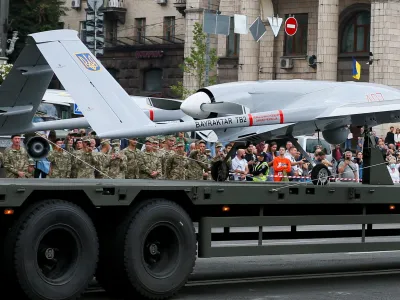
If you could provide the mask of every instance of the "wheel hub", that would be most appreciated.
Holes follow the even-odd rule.
[[[55,257],[55,252],[54,248],[47,248],[45,251],[45,255],[46,259],[51,260],[53,260]]]
[[[151,244],[149,248],[151,255],[154,255],[152,256],[159,254],[158,247],[157,245],[153,243],[154,244]]]

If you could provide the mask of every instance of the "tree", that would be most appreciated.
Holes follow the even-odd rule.
[[[175,85],[171,86],[172,92],[182,99],[186,98],[190,95],[194,93],[199,89],[205,86],[206,56],[206,35],[203,31],[202,25],[199,23],[195,23],[193,31],[193,37],[194,45],[191,49],[190,55],[184,59],[184,63],[180,65],[184,73],[188,74],[194,77],[196,82],[196,89],[192,90],[188,89],[183,86],[183,82],[179,82]],[[215,71],[218,59],[217,53],[215,48],[209,50],[209,73]],[[216,83],[217,78],[216,74],[212,76],[209,76],[209,85],[212,85]]]
[[[0,84],[2,84],[2,83],[5,79],[8,74],[11,70],[13,66],[12,64],[0,64]]]
[[[60,18],[66,15],[68,8],[64,6],[66,2],[65,0],[12,0],[10,3],[10,12],[9,19],[11,23],[9,30],[10,34],[13,31],[18,31],[20,37],[15,46],[15,50],[9,58],[13,62],[19,55],[24,46],[27,35],[33,33],[51,30],[60,29]]]

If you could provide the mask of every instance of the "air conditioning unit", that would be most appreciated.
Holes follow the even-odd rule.
[[[156,0],[158,4],[164,5],[162,4],[167,4],[167,0]]]
[[[280,65],[281,69],[292,69],[293,67],[293,59],[291,58],[281,58],[280,61]]]
[[[81,6],[81,0],[72,0],[71,5],[72,8],[80,8]]]

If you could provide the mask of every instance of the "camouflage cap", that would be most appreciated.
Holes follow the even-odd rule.
[[[91,140],[91,138],[87,136],[84,136],[82,139],[83,142],[90,142]]]
[[[169,136],[166,136],[166,140],[175,140],[176,139],[175,136],[171,135],[167,135]]]
[[[166,139],[164,138],[166,137],[160,137],[158,140],[163,143],[164,143]]]
[[[154,140],[150,137],[146,137],[145,140],[145,142],[148,142],[152,143],[153,141]]]
[[[29,166],[34,166],[35,165],[35,161],[31,158],[28,159]]]
[[[196,144],[198,145],[201,144],[206,144],[204,140],[199,140],[199,142],[198,140]]]
[[[101,141],[101,145],[108,144],[110,144],[110,140],[108,139],[104,139]]]
[[[111,144],[114,145],[120,145],[120,140],[118,139],[113,139],[112,141],[111,139]]]
[[[216,148],[221,147],[223,147],[223,144],[221,142],[217,142],[216,144]]]
[[[185,143],[179,142],[175,145],[178,147],[182,147],[185,145],[183,144]]]
[[[152,142],[154,144],[159,144],[159,140],[157,139],[153,139]]]

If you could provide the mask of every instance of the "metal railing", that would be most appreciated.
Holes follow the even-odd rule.
[[[185,4],[186,6],[186,0],[175,0],[174,4],[177,5],[181,4]]]
[[[104,8],[125,8],[125,1],[123,0],[105,0],[104,3]]]
[[[184,35],[183,35],[168,36],[170,37],[162,36],[150,36],[134,37],[136,36],[130,37],[119,37],[115,40],[105,40],[105,47],[130,46],[150,45],[171,44],[184,44]]]

